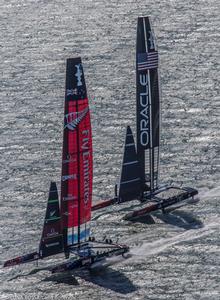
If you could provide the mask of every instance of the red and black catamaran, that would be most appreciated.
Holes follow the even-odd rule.
[[[83,267],[90,267],[96,263],[100,263],[108,257],[112,256],[122,255],[130,250],[126,245],[115,244],[109,239],[98,242],[90,234],[90,228],[92,197],[92,183],[93,177],[92,154],[92,138],[89,107],[83,70],[80,57],[67,60],[64,118],[63,148],[62,161],[61,192],[60,202],[55,181],[51,183],[43,231],[38,251],[9,260],[4,263],[4,267],[16,265],[41,259],[61,253],[64,253],[68,261],[54,267],[48,269],[54,272],[68,271]]]
[[[136,54],[136,146],[135,144],[131,128],[127,127],[120,181],[115,190],[115,197],[109,200],[101,202],[93,206],[91,210],[96,210],[113,204],[117,204],[136,199],[142,202],[146,202],[146,207],[128,214],[124,218],[131,218],[155,211],[160,209],[164,212],[166,207],[173,206],[178,204],[183,201],[197,202],[193,197],[199,193],[196,189],[187,187],[180,187],[168,185],[159,185],[160,141],[160,129],[161,125],[160,116],[160,90],[158,68],[158,53],[155,39],[149,17],[138,17],[137,31]]]

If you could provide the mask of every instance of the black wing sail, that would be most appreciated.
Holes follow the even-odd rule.
[[[123,202],[139,198],[141,191],[141,183],[140,172],[139,163],[137,157],[136,149],[132,132],[130,127],[128,126],[127,128],[124,149],[123,163],[122,165],[121,176],[119,186],[119,202]]]
[[[149,17],[138,17],[137,35],[136,56],[136,81],[137,89],[136,93],[137,101],[137,151],[138,159],[140,163],[141,176],[142,184],[146,183],[151,192],[158,188],[159,155],[160,127],[160,96],[159,91],[158,68],[158,55],[154,35],[151,27]]]
[[[61,232],[61,222],[59,204],[58,194],[57,187],[55,182],[51,182],[49,194],[47,207],[42,236],[39,249],[40,257],[46,257],[52,255],[57,254],[63,251],[63,236]]]

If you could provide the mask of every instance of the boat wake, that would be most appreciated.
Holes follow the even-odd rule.
[[[204,191],[202,195],[201,194],[201,199],[204,199],[208,197],[208,198],[215,197],[220,197],[220,187],[215,187],[217,188],[214,188],[210,190]]]
[[[137,241],[142,241],[146,238],[146,234],[141,233],[130,238],[127,242],[130,245],[135,245],[131,248],[130,252],[132,256],[128,260],[128,262],[142,260],[149,256],[156,255],[175,245],[179,244],[183,242],[191,241],[205,237],[212,234],[218,230],[220,223],[219,217],[215,217],[210,220],[210,222],[206,221],[206,224],[202,224],[204,226],[194,227],[172,237],[164,238],[149,242],[140,243]],[[220,196],[220,188],[215,188],[208,191],[202,192],[201,199],[211,198]]]
[[[117,256],[109,258],[108,259],[108,260],[99,261],[99,262],[93,264],[90,268],[90,269],[92,272],[96,272],[104,269],[110,266],[112,266],[122,262],[126,260],[132,256],[129,252],[126,256],[122,257],[123,256]]]
[[[132,261],[142,260],[149,256],[158,254],[173,246],[183,242],[195,240],[206,236],[209,235],[214,232],[219,228],[219,224],[220,224],[219,220],[216,218],[216,220],[202,228],[195,230],[192,229],[185,232],[169,238],[165,238],[154,241],[155,242],[144,243],[141,245],[133,247],[130,252],[132,256],[129,260],[129,261],[134,260]]]

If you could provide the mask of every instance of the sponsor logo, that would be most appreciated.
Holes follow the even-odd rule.
[[[70,214],[72,213],[67,211],[62,214],[66,216],[72,215]]]
[[[77,175],[75,174],[71,174],[73,175],[66,175],[62,176],[62,181],[64,181],[73,179],[77,179]]]
[[[86,115],[89,110],[89,107],[86,107],[85,109],[79,112],[73,112],[65,115],[64,120],[64,128],[68,128],[70,130],[74,131],[78,125],[79,125],[82,120]]]
[[[52,210],[54,211],[50,211],[49,215],[50,213],[50,217],[53,217],[55,215],[56,211],[57,210]]]
[[[68,201],[75,200],[78,198],[76,196],[70,195],[69,194],[65,197],[63,197],[63,201]]]
[[[72,154],[67,154],[66,157],[67,158],[63,160],[63,164],[69,163],[72,162],[76,162],[76,158],[74,158]]]
[[[83,196],[85,205],[87,205],[89,200],[89,195],[90,177],[90,159],[89,161],[90,156],[89,145],[89,141],[90,131],[88,130],[82,130],[83,138],[81,147],[83,151],[82,157],[83,159],[83,176],[84,192]]]
[[[82,77],[82,67],[81,63],[74,66],[77,68],[77,73],[76,71],[75,75],[77,79],[77,87],[82,86],[81,75]]]
[[[77,95],[77,89],[67,89],[66,91],[66,95],[69,96]]]
[[[70,206],[70,209],[73,209],[78,208],[78,203],[75,204]]]
[[[60,234],[54,230],[56,229],[52,228],[51,229],[49,233],[47,233],[47,237],[50,237],[55,236]]]
[[[155,40],[154,33],[151,31],[149,31],[149,39],[148,39],[150,43],[150,49],[155,49]]]
[[[46,244],[45,245],[46,248],[57,246],[61,244],[58,242],[54,242],[56,243]]]
[[[67,98],[68,101],[73,100],[77,100],[78,98],[80,99],[84,99],[86,96],[86,91],[83,87],[83,86],[79,87],[75,88],[77,89],[67,89],[66,92],[66,97],[70,97],[69,99]]]
[[[140,74],[139,78],[139,82],[141,86],[146,87],[145,90],[145,92],[141,92],[139,95],[140,115],[140,125],[139,123],[140,129],[140,142],[143,147],[147,147],[149,143],[150,122],[149,117],[149,92],[148,79],[148,75],[146,74]]]

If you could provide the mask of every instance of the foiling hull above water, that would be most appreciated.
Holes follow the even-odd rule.
[[[173,207],[182,202],[193,197],[198,194],[197,190],[192,188],[176,187],[167,185],[161,188],[159,181],[160,131],[161,127],[160,112],[160,101],[159,68],[157,45],[149,17],[138,17],[137,32],[136,55],[136,145],[131,128],[127,127],[121,171],[121,175],[118,188],[119,192],[114,198],[95,204],[92,208],[92,210],[100,209],[114,204],[118,204],[134,200],[140,200],[142,203],[147,202],[147,207],[138,211],[129,214],[130,217],[152,212],[161,209],[163,212],[166,207]]]
[[[98,245],[89,245],[88,243],[80,245],[76,245],[74,250],[74,247],[70,247],[69,250],[74,255],[66,262],[62,263],[55,266],[46,268],[53,273],[58,273],[62,272],[73,271],[83,269],[89,269],[98,265],[108,266],[107,265],[109,258],[122,255],[123,256],[129,251],[129,247],[125,245],[115,244],[104,242],[95,243],[94,243]],[[34,252],[28,254],[11,259],[5,262],[3,266],[6,267],[10,267],[43,259],[38,252]]]
[[[164,209],[170,207],[174,208],[178,208],[181,202],[185,202],[189,204],[196,204],[199,200],[194,198],[198,193],[197,189],[186,187],[163,186],[165,187],[159,188],[152,193],[146,192],[142,198],[137,200],[141,201],[142,204],[146,203],[146,207],[128,214],[124,218],[126,219],[154,212],[154,211],[161,210],[164,212]],[[120,199],[116,197],[111,199],[100,202],[92,206],[92,212],[112,205],[121,204]],[[126,203],[131,200],[127,200]]]
[[[129,213],[124,216],[125,221],[126,220],[130,220],[130,219],[145,215],[146,214],[151,213],[158,210],[162,210],[163,213],[165,213],[167,208],[172,208],[172,211],[173,210],[180,207],[180,204],[186,203],[190,204],[194,204],[198,202],[200,200],[194,198],[198,193],[199,192],[195,189],[186,187],[184,188],[174,187],[170,186],[159,190],[152,196],[151,197],[147,195],[145,197],[146,201],[148,201],[146,207],[140,209]]]
[[[103,243],[101,243],[97,245],[92,247],[88,246],[84,249],[87,251],[89,250],[90,253],[83,256],[83,252],[82,251],[81,256],[83,257],[73,258],[66,262],[50,268],[51,273],[57,273],[64,272],[73,271],[81,269],[89,269],[97,266],[106,265],[106,261],[110,258],[114,256],[118,256],[122,255],[123,257],[128,251],[129,253],[129,247],[125,245],[113,244],[108,244],[101,242]]]

